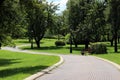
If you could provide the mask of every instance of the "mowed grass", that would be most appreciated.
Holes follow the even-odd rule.
[[[29,54],[18,52],[14,52],[2,50],[0,50],[0,80],[22,80],[27,77],[46,68],[58,62],[60,58],[56,56],[50,56],[35,54]]]
[[[95,56],[103,58],[111,61],[116,63],[120,65],[120,44],[118,44],[118,53],[115,53],[114,51],[114,47],[110,46],[110,42],[103,42],[105,45],[106,43],[107,49],[108,54],[101,54],[95,55]]]
[[[34,43],[34,49],[30,49],[30,46],[26,46],[22,47],[22,49],[26,49],[34,51],[43,52],[53,53],[64,54],[70,54],[69,51],[69,45],[67,45],[63,47],[56,47],[55,45],[55,41],[58,39],[43,39],[41,42],[41,48],[40,49],[36,48],[36,46]],[[107,50],[108,54],[104,54],[96,55],[95,56],[107,59],[114,62],[118,64],[120,64],[120,53],[119,55],[120,51],[120,44],[118,44],[118,53],[114,53],[114,47],[112,47],[110,46],[110,42],[101,42],[105,44],[106,44],[107,48]],[[73,53],[71,54],[80,54],[80,52],[84,47],[84,45],[79,45],[78,48],[75,48],[73,44]]]
[[[109,53],[107,54],[96,55],[94,56],[100,57],[106,59],[107,59],[120,65],[120,54],[116,53]]]
[[[103,58],[111,61],[116,63],[120,65],[120,51],[119,53],[120,49],[119,46],[120,48],[120,44],[118,44],[118,53],[115,53],[114,51],[114,47],[112,47],[110,46],[110,42],[105,42],[103,43],[107,45],[107,50],[108,54],[103,54],[95,55],[95,56]]]
[[[57,41],[57,39],[45,39],[45,38],[41,40],[41,44],[39,45],[42,47],[38,48],[37,49],[35,42],[34,45],[34,49],[31,49],[30,46],[22,46],[21,49],[25,49],[39,52],[45,52],[49,53],[62,54],[70,54],[70,45],[66,44],[66,46],[60,47],[55,46],[55,41]],[[75,48],[73,44],[72,48],[73,46],[73,53],[71,54],[80,54],[81,51],[84,47],[84,45],[78,45],[78,48]],[[26,41],[28,41],[27,39]],[[17,44],[19,44],[18,42]],[[63,41],[64,41],[64,40],[63,39]],[[16,40],[16,42],[17,42],[17,41]]]
[[[13,42],[16,43],[14,44],[18,46],[21,45],[29,44],[29,40],[27,39],[14,39]]]

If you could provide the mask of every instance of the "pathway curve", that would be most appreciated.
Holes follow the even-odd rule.
[[[109,63],[103,61],[96,58],[92,56],[85,56],[69,55],[63,55],[63,57],[65,60],[64,64],[62,65],[58,68],[43,76],[35,80],[120,80],[120,71],[114,66]]]
[[[109,63],[106,62],[102,60],[100,60],[92,56],[88,56],[72,55],[60,55],[64,58],[65,62],[60,66],[56,69],[52,70],[52,71],[46,74],[45,75],[38,78],[35,80],[120,80],[120,70],[119,70],[114,66]],[[16,50],[16,51],[29,52],[33,54],[48,54],[46,53],[41,53],[28,51],[18,50],[20,49],[14,49],[14,52]],[[3,48],[6,49],[13,50],[11,47],[11,49],[6,47],[7,48]]]

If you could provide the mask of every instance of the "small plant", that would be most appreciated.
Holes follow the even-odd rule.
[[[61,41],[56,41],[55,44],[57,46],[65,46],[65,42]]]
[[[107,48],[105,44],[99,43],[93,43],[90,45],[91,53],[94,54],[106,54],[107,52]]]

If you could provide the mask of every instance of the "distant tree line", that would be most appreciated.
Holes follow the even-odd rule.
[[[53,5],[52,1],[49,5],[45,0],[1,0],[0,3],[0,11],[1,9],[0,14],[0,43],[10,43],[12,37],[13,38],[19,38],[24,37],[26,36],[30,38],[28,39],[34,38],[34,39],[36,43],[38,48],[40,47],[40,40],[44,37],[45,31],[46,33],[47,28],[52,27],[53,23],[54,24],[53,20],[54,22],[53,18],[55,14],[55,12],[57,9],[57,5]]]
[[[58,40],[60,40],[61,36],[69,38],[68,39],[68,44],[71,36],[72,42],[75,46],[76,48],[80,43],[85,44],[85,48],[87,49],[90,42],[109,41],[111,42],[111,46],[114,46],[116,53],[118,49],[117,43],[119,42],[120,34],[119,36],[120,30],[119,22],[120,20],[120,1],[118,0],[68,0],[67,7],[67,9],[60,14],[56,14],[56,10],[58,10],[58,5],[54,5],[53,2],[49,3],[45,0],[0,0],[0,43],[4,44],[9,43],[10,43],[12,38],[18,38],[27,37],[31,40],[34,39],[38,48],[40,48],[41,41],[43,37],[51,35],[57,35]]]
[[[120,27],[118,26],[120,25],[119,22],[120,15],[119,11],[120,5],[120,1],[118,0],[69,0],[67,4],[67,10],[68,20],[69,28],[72,38],[73,42],[75,45],[76,48],[79,43],[80,42],[85,44],[85,48],[87,49],[90,42],[108,41],[111,41],[111,44],[112,46],[114,42],[115,52],[119,51],[117,49],[117,44],[119,37],[119,35],[118,35]]]

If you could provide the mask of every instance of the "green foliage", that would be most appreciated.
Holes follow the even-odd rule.
[[[57,46],[65,46],[65,42],[61,41],[56,41],[55,44]]]
[[[1,5],[0,3],[0,11],[1,9],[0,14],[0,42],[5,42],[8,36],[11,37],[15,37],[12,35],[18,36],[18,38],[20,33],[24,34],[26,32],[24,31],[27,23],[23,22],[25,21],[25,13],[22,11],[21,11],[19,3],[19,0],[1,0],[3,1]],[[9,44],[11,42],[8,42],[5,44]],[[6,41],[11,41],[9,40],[8,40]],[[22,34],[21,36],[23,36]]]
[[[70,45],[66,44],[65,46],[61,46],[57,47],[55,44],[55,43],[57,40],[58,39],[53,39],[49,38],[51,39],[45,38],[44,37],[41,41],[41,48],[37,48],[35,44],[34,43],[34,47],[32,50],[29,45],[19,47],[21,48],[21,49],[34,51],[37,52],[45,52],[49,53],[62,54],[70,54],[70,49],[69,51]],[[78,48],[73,47],[73,54],[80,54],[80,52],[84,47],[84,45],[78,45]],[[22,40],[24,39],[20,39],[16,41],[15,39],[16,45],[27,44],[28,40],[27,39],[25,40],[26,39]],[[63,40],[61,39],[63,42],[64,40],[63,38]]]
[[[114,41],[114,48],[115,46],[114,51],[117,52],[118,50],[117,41],[119,29],[120,29],[120,24],[119,26],[120,20],[120,0],[110,0],[109,3],[110,11],[109,18],[109,22],[111,25],[111,29],[112,35],[114,39],[115,43]]]
[[[15,46],[14,42],[12,40],[11,36],[9,36],[5,34],[0,34],[0,42],[2,45],[3,46]]]
[[[25,45],[27,46],[22,46],[20,47],[21,49],[33,51],[38,52],[45,52],[49,53],[62,54],[71,54],[69,52],[70,52],[69,48],[70,50],[70,45],[67,44],[63,47],[59,47],[55,46],[55,41],[56,43],[57,39],[50,39],[46,38],[48,39],[44,38],[43,38],[41,42],[41,48],[36,48],[36,47],[35,43],[34,46],[35,48],[33,49],[30,48],[30,45],[26,45],[28,44],[28,40],[26,39],[22,39],[14,40],[15,44],[18,45]],[[78,54],[79,56],[81,50],[82,51],[84,49],[84,45],[80,44],[82,45],[78,45],[78,48],[77,48],[73,46],[72,45],[73,53],[72,54]],[[105,44],[107,47],[107,53],[110,54],[108,53],[112,54],[110,53],[114,54],[114,47],[110,46],[110,42],[100,42],[101,44]],[[120,44],[117,45],[120,46]]]
[[[55,5],[52,3],[49,4],[45,2],[43,3],[42,1],[34,0],[30,0],[28,1],[22,1],[21,4],[24,5],[23,8],[25,7],[27,15],[28,21],[28,25],[29,23],[28,28],[28,34],[30,35],[27,35],[31,38],[35,38],[34,39],[36,43],[38,48],[40,48],[40,42],[44,36],[47,29],[47,28],[52,27],[53,27],[54,22],[53,18],[53,14],[54,15],[57,8],[57,5]]]
[[[91,53],[94,54],[103,54],[107,53],[107,48],[105,44],[99,43],[93,43],[90,45]]]
[[[101,40],[101,36],[106,34],[105,29],[105,17],[104,13],[106,6],[105,4],[104,6],[104,1],[92,0],[84,0],[86,1],[80,0],[69,0],[68,3],[67,8],[68,6],[69,15],[69,19],[68,17],[69,23],[69,28],[72,35],[72,38],[75,45],[77,45],[79,43],[85,43],[86,47],[90,41],[94,42],[99,41]]]
[[[65,41],[66,43],[70,43],[70,34],[67,34],[65,37]]]
[[[36,73],[56,63],[59,61],[59,57],[55,56],[51,56],[36,54],[28,54],[19,52],[15,52],[0,50],[0,80],[24,80],[26,77],[31,76],[31,75]]]

